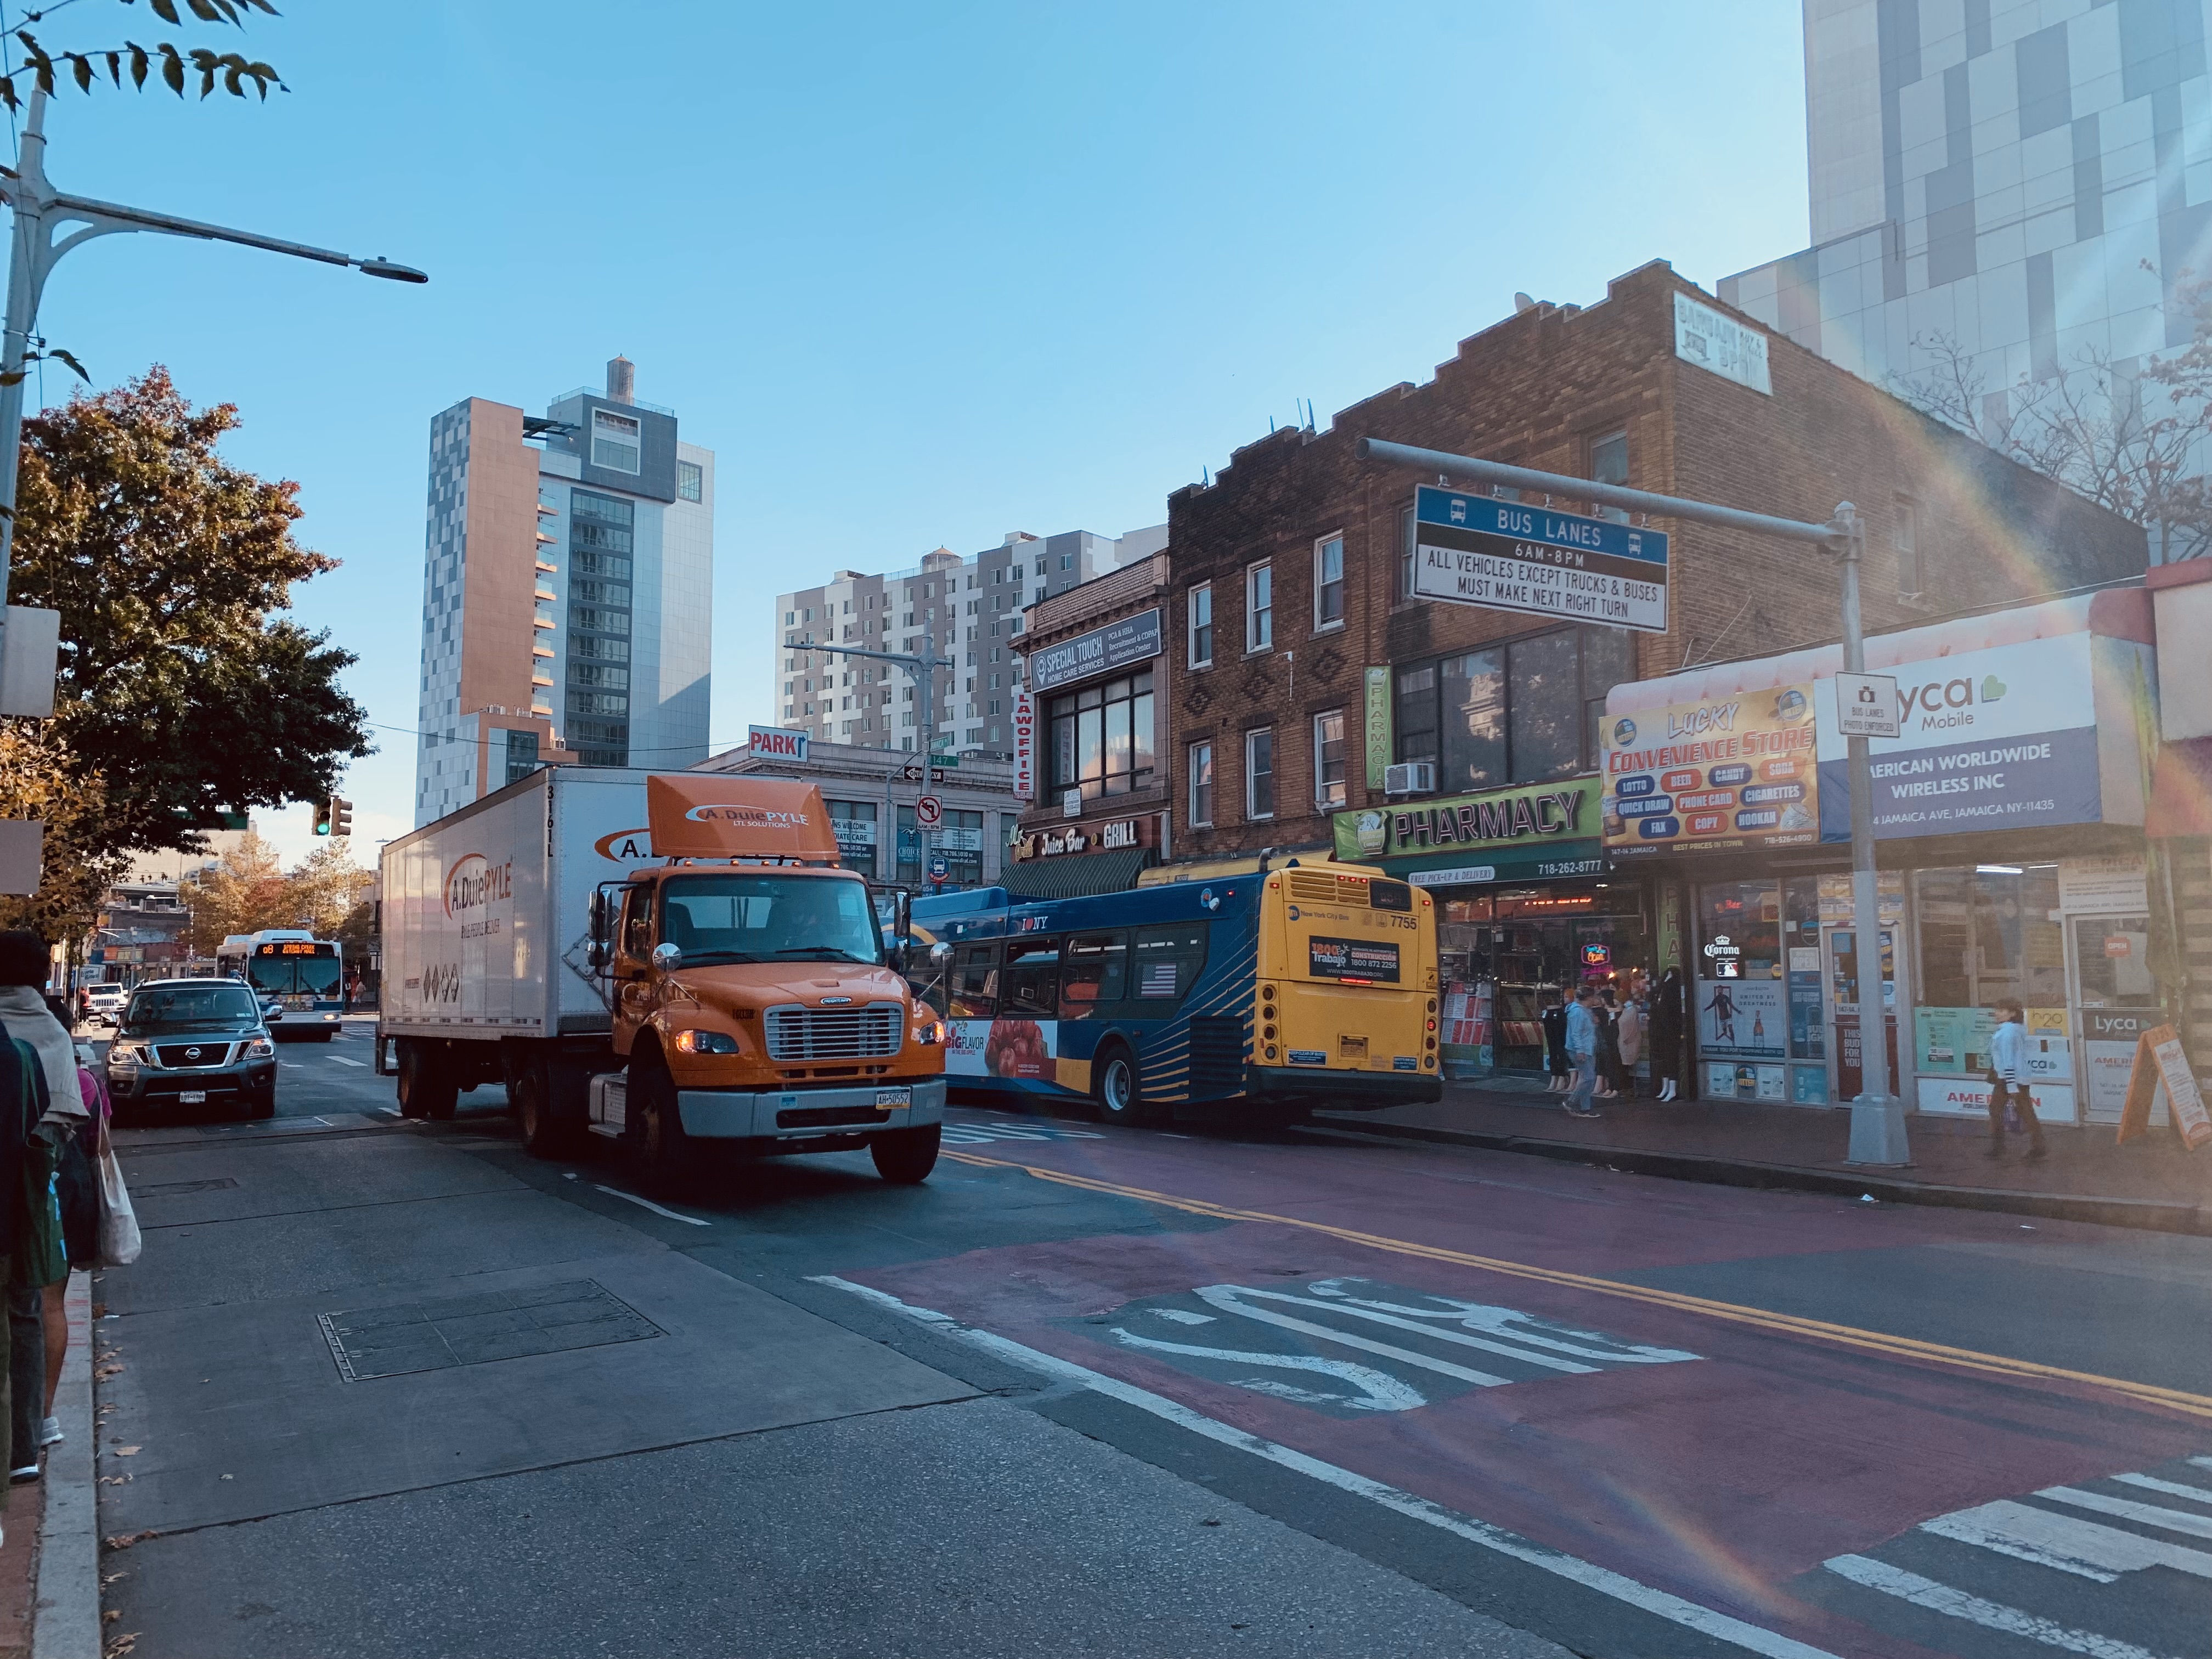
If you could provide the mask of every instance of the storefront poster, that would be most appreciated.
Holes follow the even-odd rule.
[[[2058,908],[2063,915],[2140,915],[2148,911],[2146,865],[2141,855],[2062,858],[2058,862]]]
[[[1790,1016],[1784,981],[1774,979],[1698,979],[1695,983],[1699,1053],[1704,1055],[1781,1060],[1786,1059]]]
[[[1615,858],[1686,850],[1732,851],[1811,842],[1819,836],[1820,821],[1811,685],[1794,685],[1738,695],[1723,700],[1647,709],[1609,717],[1605,723],[1604,840]]]
[[[1924,1006],[1914,1008],[1914,1068],[1922,1074],[1981,1075],[1988,1071],[1990,1039],[1996,1024],[1993,1012],[1986,1008]]]
[[[1778,1103],[1790,1099],[1790,1070],[1783,1065],[1708,1061],[1705,1064],[1701,1096],[1707,1099],[1734,1099]]]
[[[1991,1090],[1984,1077],[1922,1077],[1917,1080],[1917,1096],[1919,1110],[1929,1115],[1986,1118]],[[2039,1121],[2045,1125],[2072,1122],[2075,1117],[2074,1091],[2064,1085],[2030,1085],[2029,1090]]]
[[[1880,839],[2100,822],[2102,806],[2091,635],[2082,632],[2013,642],[1894,666],[1904,713],[1900,738],[1869,739],[1875,834]],[[1846,742],[1837,726],[1832,679],[1819,683],[1820,829],[1823,842],[1848,842],[1850,834]]]
[[[956,1019],[949,1021],[945,1067],[950,1075],[1053,1081],[1055,1074],[1056,1021],[1003,1017],[993,1019]]]

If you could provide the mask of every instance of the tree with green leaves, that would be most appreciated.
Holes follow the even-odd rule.
[[[30,30],[76,3],[77,0],[58,0],[25,14],[13,33],[25,57],[24,67],[0,78],[0,102],[14,112],[33,87],[52,95],[64,76],[88,93],[103,76],[119,89],[126,76],[140,89],[153,74],[180,98],[185,95],[188,80],[197,78],[203,100],[219,86],[231,95],[244,97],[249,81],[264,100],[271,87],[288,91],[272,66],[239,53],[161,40],[148,46],[130,40],[69,48],[49,48]],[[270,0],[184,0],[184,9],[198,22],[242,28],[249,14],[278,15]],[[177,0],[145,0],[149,9],[161,21],[173,27],[184,26]],[[135,6],[138,0],[117,0],[123,6]]]
[[[41,877],[36,894],[0,898],[0,927],[29,929],[52,943],[80,937],[91,930],[108,887],[121,877],[128,860],[107,844],[105,781],[97,772],[82,767],[52,721],[25,719],[0,720],[0,818],[42,821]]]
[[[293,585],[336,567],[336,561],[299,544],[291,529],[301,514],[295,483],[268,481],[226,463],[217,441],[240,423],[233,404],[193,409],[158,366],[135,381],[26,420],[10,602],[59,611],[61,644],[54,724],[76,775],[104,780],[106,850],[193,849],[199,832],[248,807],[319,799],[334,793],[346,762],[371,752],[362,708],[337,684],[356,657],[286,617]]]

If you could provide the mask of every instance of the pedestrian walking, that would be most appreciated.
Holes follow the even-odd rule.
[[[1549,1078],[1547,1086],[1551,1092],[1563,1092],[1570,1086],[1571,1069],[1568,1057],[1566,1042],[1568,1016],[1567,1006],[1563,1002],[1546,1008],[1541,1012],[1540,1021],[1544,1036]]]
[[[1629,995],[1621,1006],[1615,1023],[1617,1045],[1620,1071],[1619,1087],[1623,1094],[1632,1098],[1635,1096],[1638,1071],[1644,1050],[1645,1013],[1643,998],[1647,993],[1640,975],[1632,981]]]
[[[2017,1001],[1997,1002],[1993,1010],[1998,1023],[1992,1036],[1989,1070],[1990,1139],[1986,1154],[1991,1158],[2002,1157],[2008,1106],[2018,1120],[2018,1127],[2030,1138],[2028,1160],[2041,1159],[2047,1152],[2043,1129],[2036,1113],[2032,1093],[2021,1079],[2025,1053],[2024,1010]]]
[[[1597,1023],[1593,1012],[1596,992],[1586,984],[1576,989],[1573,1001],[1566,1006],[1565,1050],[1572,1066],[1571,1083],[1564,1101],[1565,1109],[1571,1117],[1596,1118],[1603,1115],[1590,1101],[1597,1079]]]
[[[1598,1098],[1616,1097],[1620,1091],[1620,1054],[1618,1038],[1617,1013],[1613,1005],[1613,994],[1609,987],[1601,988],[1590,1007],[1596,1027],[1595,1049],[1599,1082]]]
[[[1685,1015],[1683,982],[1679,967],[1668,966],[1650,992],[1647,1036],[1653,1080],[1657,1086],[1656,1097],[1662,1102],[1675,1099],[1681,1067]]]

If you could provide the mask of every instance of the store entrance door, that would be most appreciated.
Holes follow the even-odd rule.
[[[1834,1087],[1832,1100],[1846,1103],[1863,1091],[1859,936],[1855,927],[1832,926],[1823,931],[1824,959],[1827,964],[1834,1039],[1832,1047]],[[1899,927],[1893,923],[1880,929],[1881,994],[1891,1092],[1911,1100],[1911,1085],[1899,1068],[1898,1009],[1910,1005],[1909,990],[1899,983]]]
[[[2067,951],[2069,991],[2081,1041],[2080,1091],[2084,1115],[2089,1122],[2117,1123],[2121,1117],[2138,1039],[2142,1032],[2161,1023],[2163,1011],[2148,961],[2149,921],[2145,915],[2070,917],[2068,926]],[[2162,1096],[2155,1109],[2155,1121],[2166,1121]]]

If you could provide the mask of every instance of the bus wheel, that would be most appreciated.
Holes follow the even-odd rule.
[[[455,1112],[459,1093],[447,1056],[421,1040],[403,1039],[399,1044],[398,1094],[402,1117],[451,1120]]]
[[[1134,1124],[1147,1122],[1152,1114],[1143,1103],[1135,1060],[1127,1046],[1116,1043],[1107,1048],[1093,1063],[1093,1099],[1102,1120],[1113,1123]]]
[[[890,1184],[917,1184],[927,1179],[938,1159],[941,1136],[941,1125],[932,1124],[882,1135],[869,1143],[872,1158],[881,1178]]]

